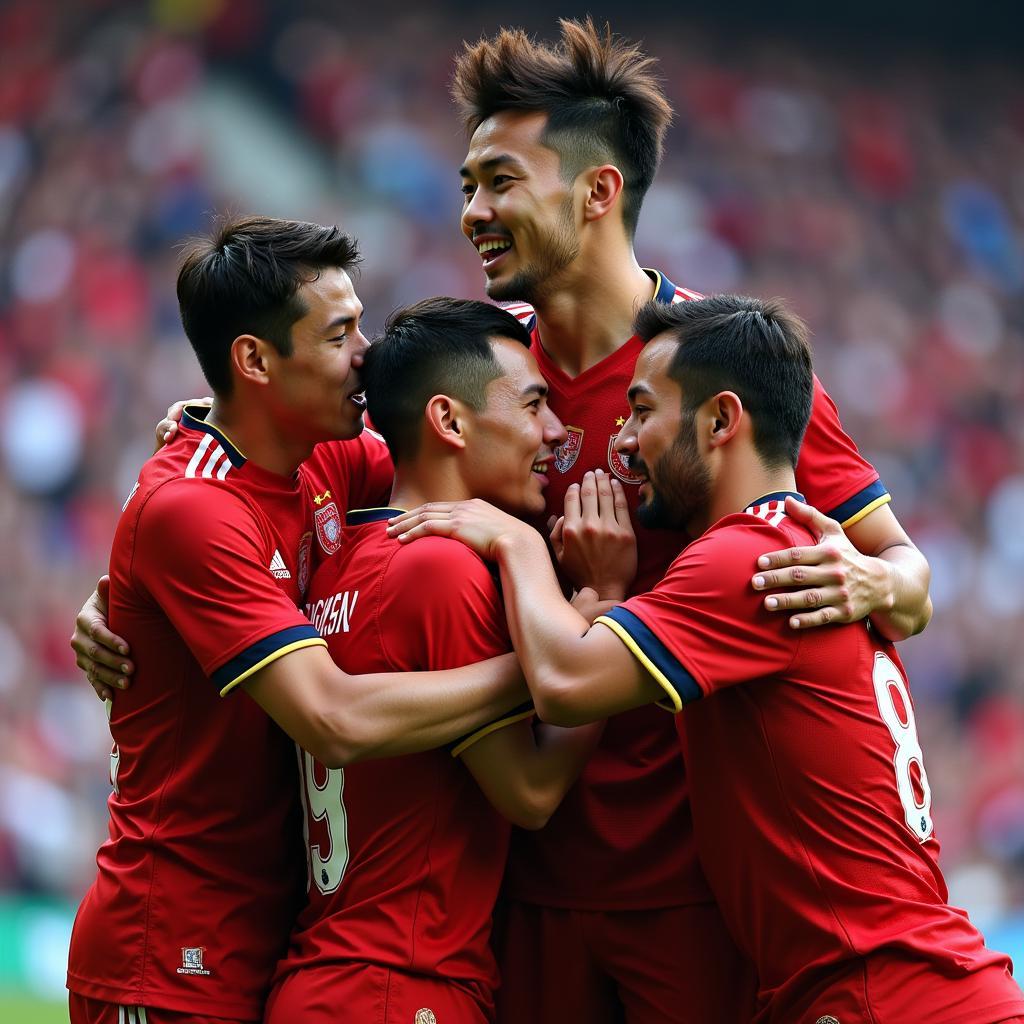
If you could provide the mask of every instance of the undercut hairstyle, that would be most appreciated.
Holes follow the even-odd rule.
[[[497,306],[482,301],[435,297],[392,312],[381,335],[373,341],[365,356],[361,374],[365,389],[367,412],[375,430],[384,437],[395,464],[412,459],[419,450],[425,407],[433,396],[441,394],[458,399],[477,412],[486,406],[486,388],[503,373],[490,342],[503,337],[530,347],[530,334],[514,316]]]
[[[470,136],[487,118],[504,111],[543,112],[548,116],[542,142],[560,155],[562,179],[571,182],[585,168],[610,162],[623,174],[622,215],[630,239],[635,233],[642,201],[652,182],[662,157],[664,136],[673,113],[656,70],[657,61],[634,44],[614,36],[608,24],[601,33],[589,16],[584,22],[560,18],[561,38],[556,45],[536,41],[520,29],[502,29],[496,36],[465,44],[463,52],[457,57],[451,92]]]
[[[270,342],[282,356],[293,353],[291,327],[309,311],[297,291],[302,285],[316,280],[325,267],[351,271],[361,262],[355,240],[337,227],[254,216],[222,221],[211,237],[194,240],[185,254],[177,279],[177,294],[182,324],[213,393],[226,397],[232,390],[230,354],[232,344],[238,336],[249,334]]]
[[[667,333],[678,343],[668,373],[682,388],[684,412],[692,414],[703,402],[722,391],[735,392],[752,418],[754,445],[765,467],[796,466],[802,440],[811,412],[814,385],[811,350],[806,325],[777,299],[764,300],[734,295],[721,295],[700,300],[667,304],[651,301],[640,309],[634,321],[634,332],[645,342]]]

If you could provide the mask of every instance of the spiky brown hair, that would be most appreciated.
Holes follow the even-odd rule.
[[[673,114],[656,71],[657,61],[634,44],[614,35],[608,23],[600,32],[589,17],[584,21],[560,19],[561,38],[555,45],[536,41],[520,29],[502,29],[496,36],[465,44],[463,52],[457,57],[451,91],[470,136],[489,117],[505,110],[543,112],[549,116],[542,141],[560,155],[562,176],[572,181],[584,168],[606,162],[615,164],[624,175],[623,220],[630,237],[635,231],[642,200],[652,182],[662,155],[664,135]]]

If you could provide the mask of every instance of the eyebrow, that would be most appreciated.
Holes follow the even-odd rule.
[[[324,326],[322,333],[327,334],[341,327],[350,325],[356,322],[364,311],[360,310],[356,315],[339,316],[333,319]]]
[[[639,394],[652,395],[654,393],[650,387],[643,383],[639,383],[630,387],[627,392],[627,397],[630,403],[634,403]]]
[[[526,397],[534,395],[541,397],[546,396],[549,392],[549,387],[545,384],[536,383],[527,386],[522,392],[522,397]]]
[[[485,159],[479,163],[479,167],[480,171],[489,171],[500,165],[509,165],[521,172],[525,170],[525,165],[515,157],[510,154],[501,154]],[[467,163],[458,170],[461,177],[474,177]]]

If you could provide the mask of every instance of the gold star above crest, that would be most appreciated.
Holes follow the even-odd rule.
[[[620,416],[620,417],[616,418],[616,426],[620,427],[624,426],[625,422],[626,422],[626,418]]]

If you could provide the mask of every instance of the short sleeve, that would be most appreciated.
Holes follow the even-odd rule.
[[[876,508],[890,501],[890,496],[873,466],[862,457],[855,443],[843,430],[836,406],[815,375],[812,412],[803,441],[796,470],[797,488],[811,505],[838,521],[845,527],[857,522]]]
[[[615,632],[666,692],[668,709],[677,711],[685,704],[722,688],[781,673],[794,661],[802,635],[789,628],[786,616],[768,614],[763,607],[763,595],[751,587],[757,559],[763,552],[793,544],[793,538],[767,523],[745,516],[724,522],[693,543],[673,562],[663,580],[650,592],[631,598],[595,621]]]
[[[458,668],[511,652],[512,648],[499,588],[487,565],[465,545],[447,538],[424,538],[398,549],[388,567],[379,620],[388,625],[383,639],[389,662],[399,669],[429,668],[435,670]],[[533,714],[532,703],[515,709],[455,742],[449,749],[457,756],[484,736]]]
[[[182,480],[163,485],[150,496],[139,516],[132,562],[132,582],[157,603],[222,696],[254,673],[285,654],[304,647],[324,645],[324,641],[277,582],[269,568],[275,552],[252,508],[243,499],[224,488]]]

